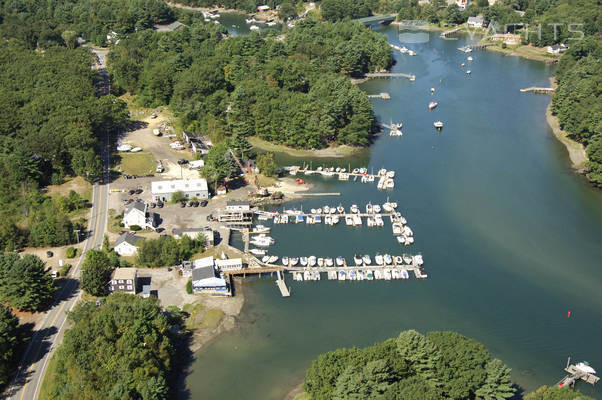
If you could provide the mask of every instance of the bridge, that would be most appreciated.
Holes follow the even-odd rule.
[[[377,15],[356,19],[354,20],[358,22],[359,22],[367,26],[378,24],[384,25],[388,25],[396,19],[396,14],[391,14],[387,15]]]

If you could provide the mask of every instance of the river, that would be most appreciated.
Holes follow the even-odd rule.
[[[345,256],[349,261],[355,253],[423,253],[427,280],[352,282],[294,282],[289,274],[286,283],[292,287],[292,298],[282,299],[272,279],[248,279],[244,287],[246,302],[237,328],[198,352],[186,382],[188,399],[280,399],[303,379],[305,371],[318,354],[344,346],[366,346],[412,328],[422,332],[452,329],[479,341],[512,368],[513,379],[527,392],[543,385],[552,385],[562,378],[568,355],[575,361],[586,360],[602,371],[602,193],[570,170],[568,156],[545,122],[545,110],[550,100],[548,96],[519,93],[520,87],[547,86],[554,67],[538,62],[482,51],[473,52],[472,64],[457,50],[468,38],[445,42],[434,32],[427,43],[406,45],[419,53],[415,58],[397,53],[394,71],[417,74],[415,83],[404,79],[370,81],[361,86],[368,93],[389,92],[392,100],[372,100],[379,120],[403,122],[403,138],[381,135],[367,153],[347,160],[312,160],[314,166],[321,164],[395,169],[397,186],[392,191],[377,191],[374,184],[310,178],[317,191],[342,192],[342,196],[305,200],[285,206],[308,209],[324,205],[382,203],[390,196],[415,232],[415,245],[401,249],[392,236],[389,222],[381,229],[298,225],[277,226],[271,231],[277,242],[270,251],[277,255]],[[399,44],[396,26],[378,28],[392,43]],[[602,400],[602,391],[579,383],[581,391]],[[280,163],[299,164],[303,161],[279,155]],[[432,125],[438,119],[446,124],[439,134]],[[426,109],[431,99],[440,103],[433,112]]]

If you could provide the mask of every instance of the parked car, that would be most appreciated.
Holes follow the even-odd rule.
[[[143,189],[139,188],[134,192],[137,194],[141,194],[143,191]]]
[[[158,208],[163,208],[164,204],[163,202],[158,202],[157,205]]]
[[[199,206],[199,202],[197,201],[193,201],[192,203],[193,207],[197,207]]]
[[[50,258],[54,256],[52,255],[54,255],[52,251],[47,251],[46,254],[47,257]]]
[[[148,205],[150,205],[150,208],[155,208],[156,207],[156,203],[152,202]]]
[[[180,159],[176,162],[180,165],[188,164],[189,162],[188,160],[184,159]]]
[[[153,119],[157,118],[157,116],[154,112],[153,114],[151,114],[150,118]]]
[[[180,204],[182,208],[186,207],[186,202],[181,202]]]
[[[200,202],[200,206],[202,207],[206,207],[208,205],[208,201],[207,200],[203,200]]]
[[[192,207],[193,205],[193,201],[189,201],[187,204],[188,207]]]
[[[131,189],[127,192],[131,195],[133,195],[137,192],[135,191],[137,190]]]

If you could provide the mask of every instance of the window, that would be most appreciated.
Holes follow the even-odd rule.
[[[189,194],[187,192],[185,195],[186,198],[189,198]]]
[[[127,288],[127,290],[131,290],[129,291],[133,290],[133,286],[132,285],[128,285]]]
[[[120,290],[123,290],[124,288],[123,284],[122,286],[121,284],[119,287]]]
[[[128,279],[127,282],[127,284],[132,284],[132,280]]]
[[[112,284],[114,285],[117,284],[117,280],[112,280]]]
[[[200,197],[200,193],[198,193],[197,192],[196,197]]]
[[[119,282],[121,284],[125,283],[124,282],[124,280],[120,279]]]

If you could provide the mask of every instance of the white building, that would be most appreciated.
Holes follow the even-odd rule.
[[[193,264],[192,275],[192,284],[193,292],[198,293],[207,292],[205,293],[224,294],[230,295],[226,281],[222,275],[218,275],[215,269],[213,257],[208,257],[197,260],[195,260]]]
[[[170,201],[174,193],[181,191],[185,198],[207,199],[209,195],[207,183],[206,179],[198,178],[198,179],[159,181],[151,182],[151,190],[154,201]]]
[[[197,239],[204,235],[205,242],[207,246],[213,246],[215,242],[215,234],[213,230],[207,226],[203,228],[193,228],[173,229],[172,233],[176,239],[180,239],[186,235],[192,239]]]
[[[137,274],[137,270],[134,268],[118,268],[113,271],[110,283],[109,284],[109,290],[112,292],[118,292],[116,291],[136,294]]]
[[[135,225],[140,227],[145,228],[147,224],[147,205],[143,202],[135,201],[131,203],[126,205],[125,208],[122,220],[124,227],[129,228]]]
[[[243,269],[243,265],[242,260],[241,258],[235,258],[231,259],[227,259],[223,260],[219,259],[215,260],[215,266],[216,268],[219,272],[233,270],[238,270]]]
[[[136,254],[138,250],[137,244],[141,238],[130,232],[126,232],[118,237],[116,241],[114,246],[114,250],[121,256],[131,256]]]
[[[479,28],[483,27],[484,19],[482,15],[478,15],[480,16],[472,17],[472,16],[468,18],[467,23],[468,26],[474,28]]]
[[[568,46],[564,44],[561,44],[557,45],[547,46],[547,53],[552,54],[559,54],[560,52],[568,50]]]

